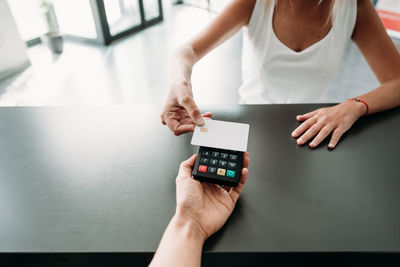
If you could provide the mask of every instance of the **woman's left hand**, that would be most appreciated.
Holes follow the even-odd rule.
[[[362,116],[366,113],[366,106],[362,103],[351,100],[346,101],[333,107],[321,108],[303,115],[296,116],[298,121],[303,121],[303,123],[292,132],[292,137],[298,138],[297,140],[297,144],[302,145],[313,138],[315,135],[315,138],[310,142],[309,146],[313,148],[317,147],[324,139],[332,133],[332,136],[328,146],[332,150],[337,144],[342,135]]]

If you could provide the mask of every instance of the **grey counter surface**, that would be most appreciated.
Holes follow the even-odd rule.
[[[45,108],[0,108],[0,252],[154,252],[163,232],[175,210],[175,178],[180,162],[197,151],[190,145],[191,133],[176,138],[160,121],[158,107],[64,108],[49,107]],[[289,133],[296,127],[295,115],[320,107],[319,105],[277,105],[202,107],[202,111],[213,111],[215,119],[250,123],[249,150],[251,159],[248,182],[233,214],[224,227],[205,243],[204,251],[217,252],[327,252],[331,251],[356,252],[400,252],[400,134],[400,109],[361,118],[344,137],[335,150],[328,150],[326,141],[317,149],[297,145]]]

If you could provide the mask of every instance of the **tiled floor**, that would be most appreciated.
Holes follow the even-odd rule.
[[[165,4],[165,21],[144,31],[118,41],[107,47],[67,42],[63,54],[55,59],[45,47],[41,45],[28,49],[33,65],[22,74],[0,82],[0,106],[30,105],[123,105],[162,104],[168,87],[168,58],[175,47],[192,36],[206,25],[214,17],[204,10],[181,5],[172,7]],[[238,103],[239,99],[237,91],[241,83],[241,33],[238,34],[208,55],[195,66],[192,77],[195,99],[200,104],[225,104]],[[341,101],[351,96],[355,96],[375,88],[379,84],[355,45],[350,44],[342,68],[332,85],[327,96],[334,101]]]

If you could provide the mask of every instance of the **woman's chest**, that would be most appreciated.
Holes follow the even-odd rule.
[[[272,27],[275,34],[279,41],[290,49],[296,52],[300,52],[317,43],[324,39],[329,33],[332,27],[332,24],[329,13],[325,15],[321,14],[301,14],[291,15],[287,12],[279,12],[277,9],[272,18]]]

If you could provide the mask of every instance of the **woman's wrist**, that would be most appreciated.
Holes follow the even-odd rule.
[[[363,102],[357,101],[356,101],[353,99],[348,99],[346,102],[351,106],[353,111],[354,111],[354,114],[356,114],[358,118],[363,116],[366,115],[367,111],[367,107],[366,106]]]
[[[206,236],[203,230],[199,224],[193,219],[189,216],[184,216],[181,212],[177,212],[172,219],[170,225],[181,237],[187,239],[185,240],[190,241],[201,245],[202,246],[206,239]]]
[[[190,82],[188,82],[184,80],[180,80],[178,81],[174,81],[170,84],[168,96],[167,98],[169,99],[174,98],[174,99],[178,99],[178,98],[186,95],[193,96],[193,94],[191,88]]]

